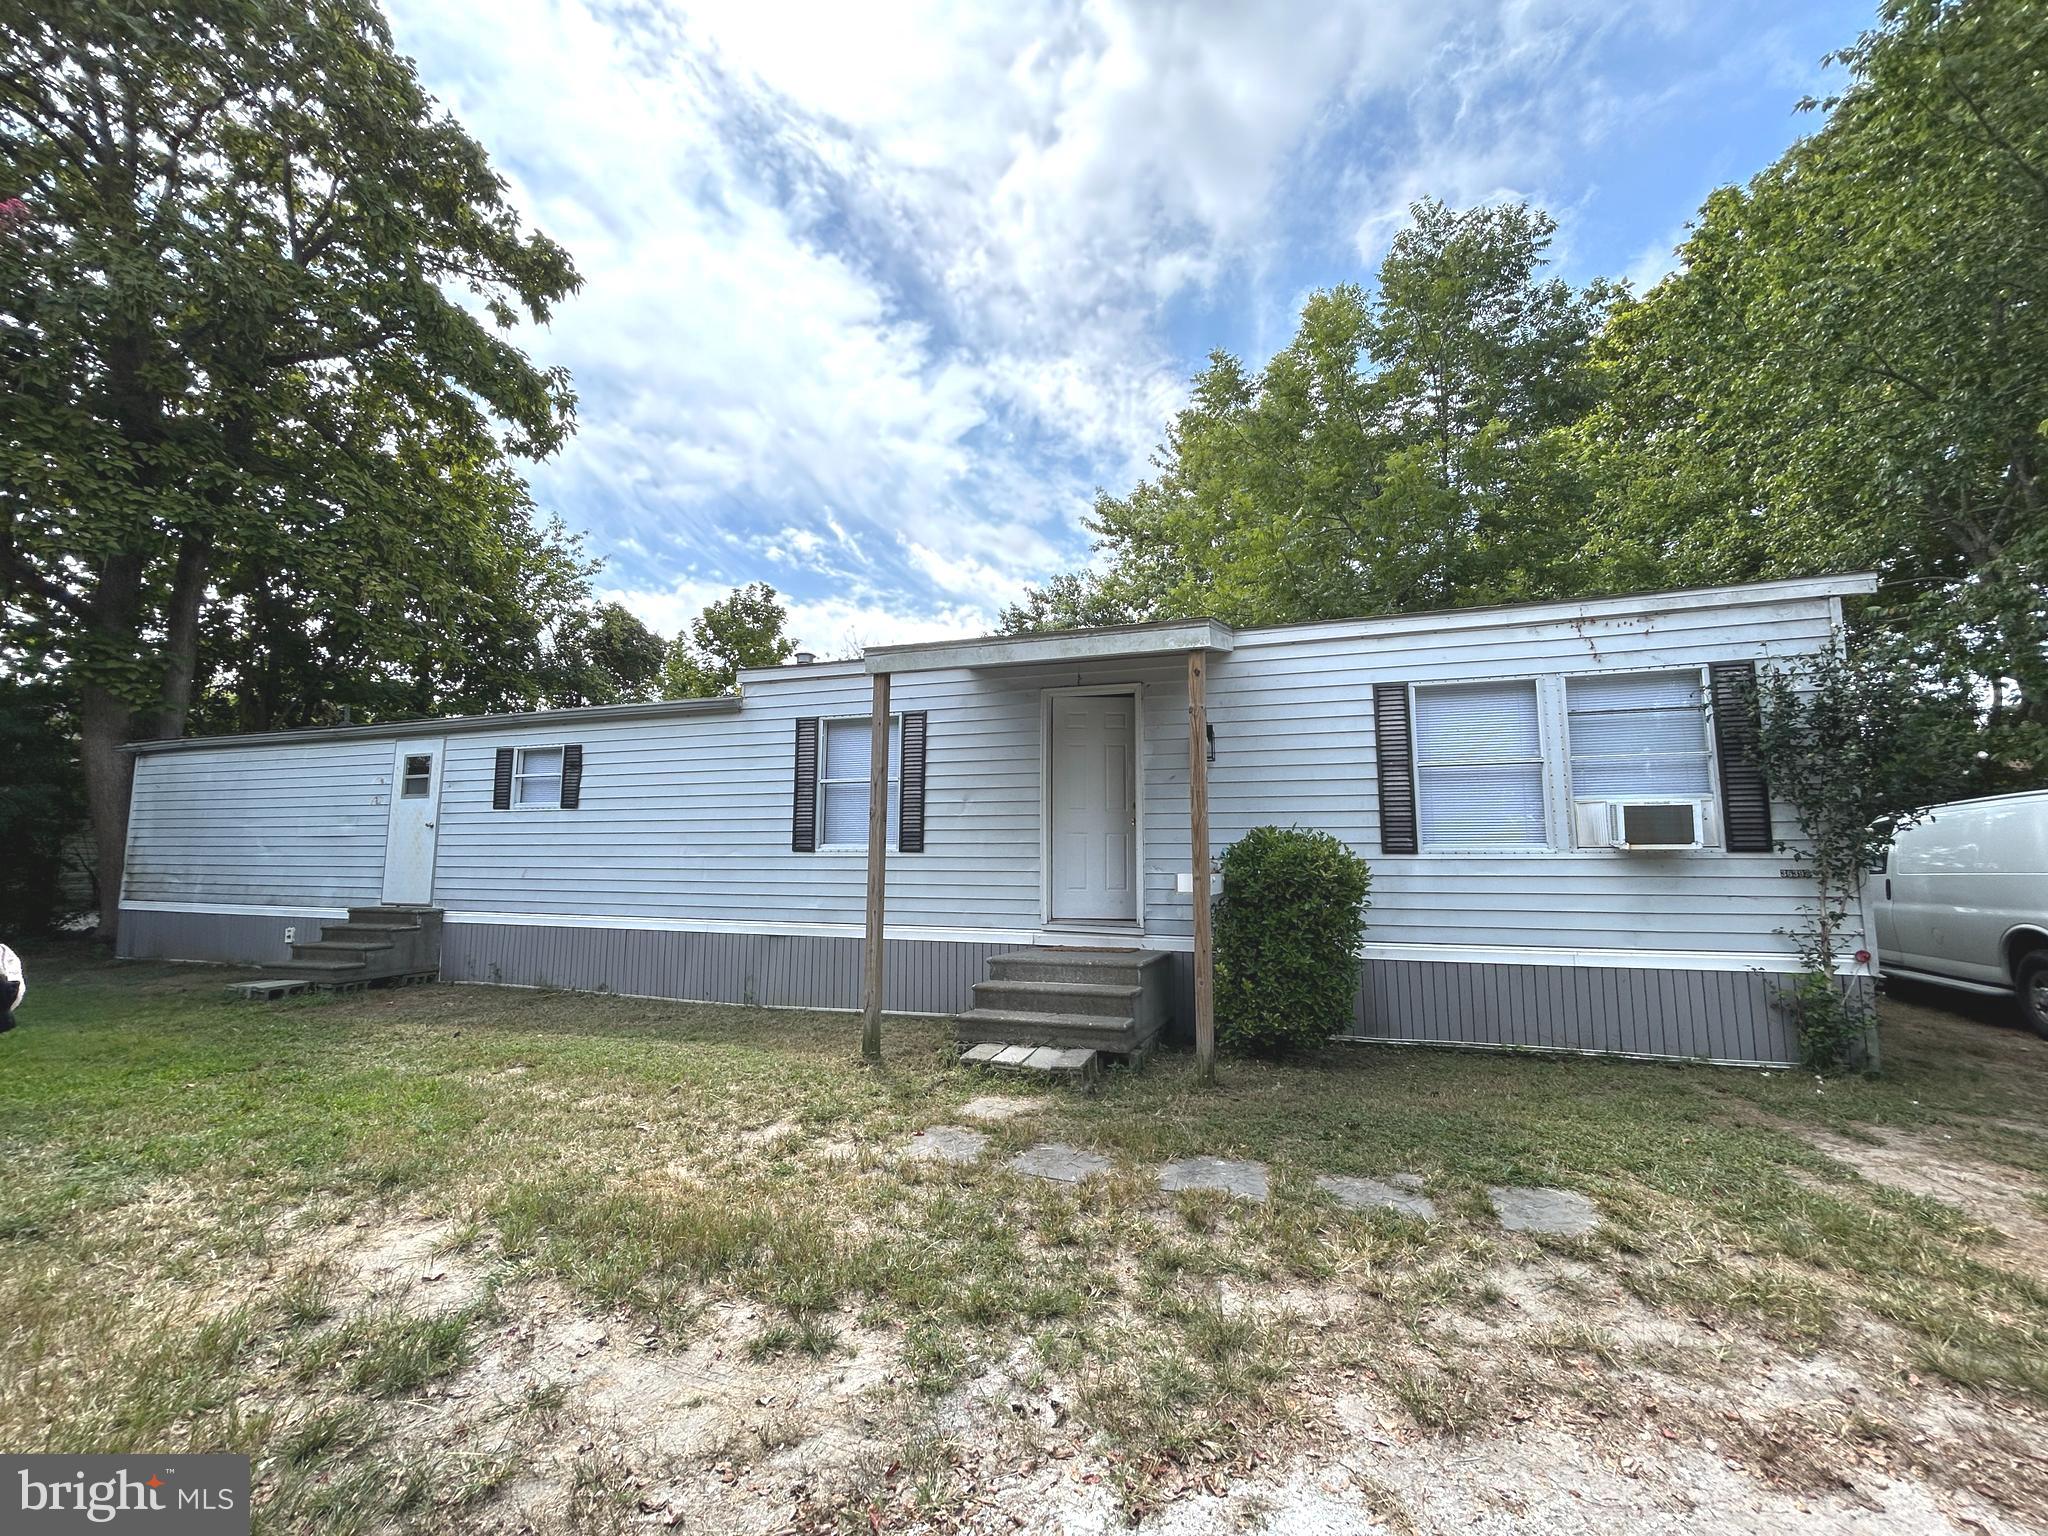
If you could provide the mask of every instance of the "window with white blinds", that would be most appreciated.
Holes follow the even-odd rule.
[[[868,834],[869,776],[871,760],[871,721],[866,717],[824,720],[818,783],[819,848],[866,850]],[[891,717],[888,798],[888,841],[891,848],[899,844],[901,744],[901,719]]]
[[[1414,689],[1413,727],[1420,840],[1424,849],[1542,849],[1549,846],[1545,808],[1543,749],[1536,684],[1532,681],[1419,686]]]
[[[1568,677],[1566,691],[1572,792],[1576,799],[1645,796],[1703,798],[1712,793],[1709,740],[1702,677],[1695,671]]]

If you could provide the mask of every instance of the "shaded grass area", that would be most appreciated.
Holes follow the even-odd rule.
[[[1607,1217],[1599,1234],[1548,1246],[1601,1267],[1650,1307],[1741,1322],[1801,1349],[1837,1339],[1851,1316],[1880,1318],[1912,1339],[1921,1366],[1975,1387],[2048,1395],[2048,1287],[1953,1207],[1866,1183],[1809,1148],[1796,1128],[1940,1130],[1960,1153],[2034,1177],[2048,1172],[2048,1045],[1995,1022],[1891,1006],[1884,1076],[1822,1083],[1801,1074],[1348,1047],[1286,1064],[1232,1063],[1213,1093],[1170,1054],[1086,1097],[1042,1089],[1035,1113],[990,1125],[991,1155],[972,1169],[894,1161],[902,1141],[990,1086],[954,1068],[947,1030],[935,1021],[891,1020],[884,1072],[857,1065],[857,1022],[844,1017],[477,988],[428,988],[254,1006],[225,999],[222,971],[107,963],[59,949],[29,956],[37,988],[20,1030],[0,1039],[0,1311],[0,1443],[47,1450],[238,1449],[259,1457],[267,1525],[366,1528],[390,1519],[457,1524],[510,1474],[487,1459],[430,1460],[393,1436],[385,1406],[462,1370],[496,1307],[492,1297],[425,1317],[346,1310],[290,1260],[307,1238],[361,1211],[398,1207],[452,1220],[514,1280],[543,1276],[680,1338],[711,1296],[742,1297],[763,1309],[757,1357],[829,1357],[848,1325],[894,1334],[914,1393],[935,1401],[1021,1349],[1036,1369],[1077,1384],[1076,1410],[1113,1450],[1128,1508],[1144,1509],[1159,1467],[1227,1455],[1301,1416],[1303,1380],[1334,1365],[1360,1370],[1422,1425],[1452,1433],[1492,1422],[1542,1372],[1483,1374],[1435,1345],[1433,1318],[1492,1306],[1490,1270],[1531,1247],[1488,1220],[1489,1184],[1553,1184],[1589,1192]],[[1316,1174],[1421,1173],[1446,1219],[1434,1224],[1340,1211],[1313,1186]],[[1261,1208],[1202,1193],[1161,1196],[1150,1177],[1159,1162],[1200,1153],[1267,1160],[1275,1195]],[[1003,1169],[1008,1154],[1042,1138],[1106,1152],[1120,1172],[1078,1188],[1038,1183]],[[1347,1327],[1305,1329],[1288,1298],[1305,1287],[1347,1302]],[[1604,1342],[1558,1337],[1553,1357],[1599,1360]]]

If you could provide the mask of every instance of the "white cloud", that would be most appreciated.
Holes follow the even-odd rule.
[[[1000,5],[878,0],[392,0],[395,32],[432,89],[487,147],[533,221],[569,247],[586,281],[532,348],[571,369],[582,397],[578,437],[534,476],[537,496],[583,525],[649,615],[759,577],[795,590],[813,647],[834,650],[848,625],[872,640],[982,626],[1023,583],[1079,562],[1093,486],[1128,486],[1184,394],[1187,359],[1165,334],[1171,307],[1226,304],[1254,312],[1259,336],[1293,325],[1271,302],[1302,281],[1291,247],[1304,217],[1340,264],[1347,231],[1357,257],[1373,258],[1419,194],[1465,203],[1546,191],[1578,144],[1624,131],[1632,101],[1604,86],[1587,56],[1610,31],[1682,26],[1668,5],[1622,12],[1599,0],[1189,0],[1018,0]]]
[[[996,616],[992,610],[966,603],[926,606],[913,610],[899,603],[845,595],[829,595],[812,599],[784,599],[789,616],[785,631],[800,648],[831,660],[856,654],[867,646],[973,636],[993,632]],[[618,602],[666,638],[681,633],[708,603],[725,598],[731,589],[725,583],[688,581],[658,589],[615,588],[600,593],[601,600]]]

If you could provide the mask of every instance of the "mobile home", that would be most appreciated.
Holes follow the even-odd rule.
[[[883,1003],[893,1011],[965,1014],[999,955],[1042,950],[1160,954],[1175,1028],[1192,1016],[1201,793],[1212,851],[1261,823],[1331,831],[1371,862],[1374,883],[1354,1020],[1360,1039],[1782,1064],[1800,1054],[1778,994],[1797,962],[1787,937],[1811,888],[1779,845],[1793,830],[1748,753],[1742,688],[1755,669],[1831,645],[1844,598],[1875,587],[1853,576],[1249,629],[1206,621],[873,648],[861,659],[747,671],[738,697],[138,744],[120,938],[124,954],[275,964],[355,907],[418,908],[439,914],[441,978],[771,1006],[858,1007],[869,917],[883,923]],[[871,913],[866,881],[873,711],[887,698],[887,880]]]

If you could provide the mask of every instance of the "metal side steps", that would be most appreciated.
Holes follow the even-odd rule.
[[[354,991],[373,985],[411,985],[439,979],[442,912],[427,907],[349,907],[345,921],[323,924],[319,939],[292,941],[292,958],[276,967],[278,975],[255,982],[235,984],[229,991],[249,998],[274,998],[305,990]]]

